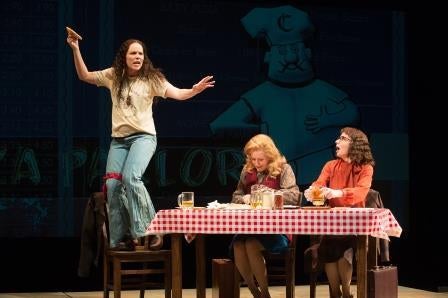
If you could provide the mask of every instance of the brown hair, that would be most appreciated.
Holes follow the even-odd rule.
[[[350,137],[351,141],[348,151],[348,156],[353,163],[360,165],[371,164],[369,165],[374,166],[375,164],[368,139],[365,133],[358,129],[351,127],[345,127],[341,129],[341,134],[344,133]]]
[[[143,53],[144,57],[142,66],[138,74],[138,78],[149,81],[156,85],[158,87],[162,84],[165,79],[165,77],[160,69],[153,66],[152,62],[149,58],[147,54],[147,50],[146,46],[142,41],[135,39],[128,39],[121,44],[113,62],[112,66],[114,70],[113,84],[116,94],[120,101],[125,100],[122,96],[122,91],[125,84],[129,84],[129,81],[126,70],[127,67],[126,62],[126,55],[128,51],[131,44],[136,43],[140,44],[143,49]]]

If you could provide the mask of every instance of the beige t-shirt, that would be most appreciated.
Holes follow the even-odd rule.
[[[113,69],[109,68],[100,71],[96,71],[97,85],[106,87],[110,90],[112,102],[112,137],[125,137],[137,133],[146,133],[156,135],[156,131],[154,123],[152,108],[153,100],[155,96],[166,98],[165,94],[168,86],[167,80],[159,87],[151,82],[136,78],[131,79],[130,84],[123,87],[122,93],[125,100],[129,95],[132,101],[132,105],[128,105],[124,99],[120,101],[113,90]]]

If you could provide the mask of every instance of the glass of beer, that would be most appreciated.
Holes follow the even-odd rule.
[[[274,209],[283,209],[284,203],[283,193],[281,192],[275,192],[274,197]]]
[[[250,201],[250,205],[252,209],[256,209],[261,207],[262,203],[262,197],[260,193],[256,192],[252,193],[251,192]]]
[[[178,195],[178,206],[182,209],[190,209],[194,207],[194,192],[182,192],[182,193]]]
[[[311,192],[312,204],[315,206],[323,206],[325,203],[325,197],[322,191],[321,187],[315,187],[317,186],[313,187]]]

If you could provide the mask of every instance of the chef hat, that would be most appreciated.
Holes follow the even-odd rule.
[[[241,19],[242,24],[248,33],[254,38],[261,35],[265,36],[267,41],[270,46],[275,45],[288,44],[305,40],[313,30],[313,26],[310,21],[308,14],[290,5],[273,8],[253,8],[246,16]]]

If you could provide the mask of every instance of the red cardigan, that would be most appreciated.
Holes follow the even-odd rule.
[[[344,194],[343,197],[338,198],[334,198],[329,201],[330,206],[335,207],[344,206],[365,207],[365,202],[366,196],[371,186],[373,174],[373,167],[370,165],[355,165],[351,163],[348,163],[340,159],[336,159],[326,163],[322,170],[320,175],[316,181],[312,183],[312,185],[329,187],[329,188],[342,190]]]
[[[255,184],[258,184],[257,177],[257,173],[255,169],[251,171],[246,173],[244,178],[245,182],[245,186],[244,190],[245,194],[250,194],[251,192],[251,186]],[[261,182],[260,184],[264,185],[272,189],[280,189],[280,175],[279,175],[275,178],[269,176],[265,176]]]

